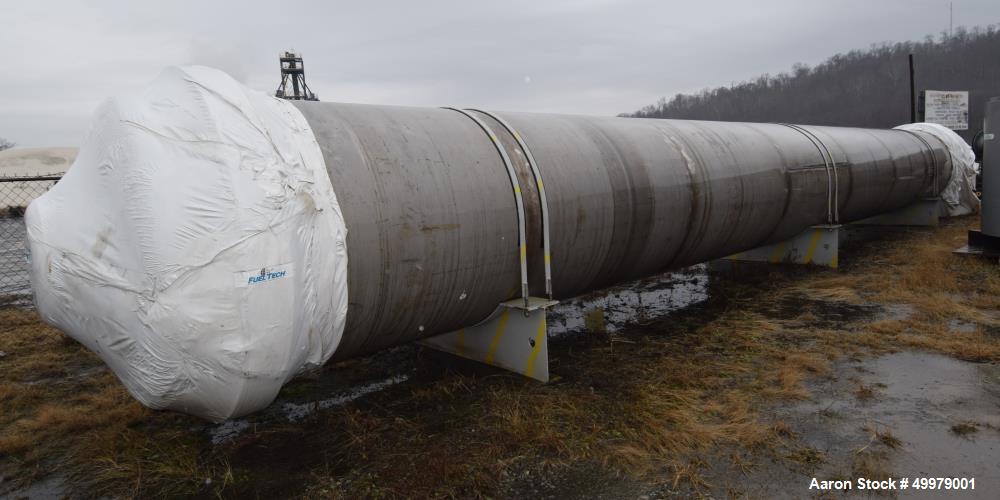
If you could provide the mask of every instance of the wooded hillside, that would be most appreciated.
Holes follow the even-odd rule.
[[[833,56],[813,68],[801,63],[793,65],[791,72],[774,75],[764,74],[754,80],[703,91],[694,95],[678,94],[669,100],[665,98],[636,112],[622,115],[634,117],[769,122],[888,128],[910,121],[908,54],[914,53],[917,90],[968,90],[970,94],[970,130],[959,132],[967,141],[982,128],[983,104],[991,97],[1000,95],[1000,30],[995,24],[984,28],[956,28],[953,35],[942,34],[939,38],[927,37],[921,42],[886,43]]]

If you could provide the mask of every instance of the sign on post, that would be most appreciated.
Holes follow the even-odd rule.
[[[926,90],[924,102],[924,121],[927,122],[940,124],[953,130],[967,130],[969,118],[968,105],[968,91],[942,91]]]

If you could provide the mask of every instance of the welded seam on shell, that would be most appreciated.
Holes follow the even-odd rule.
[[[931,159],[932,169],[932,180],[934,197],[940,194],[937,158],[933,151],[932,146],[923,137],[912,131],[903,129],[896,129],[905,132],[917,138],[927,149],[920,152],[925,155],[929,154]],[[954,171],[952,170],[952,176]]]
[[[889,156],[889,161],[892,167],[893,176],[886,195],[878,206],[880,213],[886,211],[884,207],[893,201],[893,196],[899,183],[900,176],[899,167],[899,162],[893,153],[891,148],[875,134],[868,130],[861,130],[871,137]],[[872,164],[878,167],[879,163],[879,158],[869,149],[869,153],[871,157]],[[910,168],[909,174],[912,174],[912,160],[907,157]]]
[[[703,219],[705,214],[699,214],[699,210],[704,211],[706,206],[710,205],[709,194],[701,190],[701,180],[708,187],[708,174],[705,170],[700,157],[692,156],[696,154],[683,140],[674,134],[676,130],[672,127],[668,130],[663,129],[658,122],[656,127],[664,139],[666,144],[670,145],[680,155],[689,179],[691,198],[690,203],[691,211],[687,221],[682,239],[673,255],[668,259],[663,267],[665,269],[684,256],[701,241],[701,237],[693,238],[695,229],[696,220],[700,215]],[[687,247],[692,238],[694,242]],[[703,203],[701,197],[705,198]]]
[[[586,134],[601,156],[610,196],[608,203],[610,220],[610,237],[600,256],[594,260],[586,287],[594,290],[612,285],[608,277],[618,275],[627,269],[626,264],[634,265],[638,259],[628,259],[628,250],[633,247],[637,237],[634,226],[636,216],[633,179],[630,174],[630,170],[623,157],[620,150],[610,136],[596,124],[589,120],[584,120],[580,125],[580,130]]]
[[[772,229],[754,245],[754,248],[766,245],[782,227],[784,222],[787,218],[793,196],[793,188],[791,175],[787,166],[790,162],[780,147],[772,141],[769,141],[770,137],[762,131],[754,127],[750,128],[761,135],[764,140],[769,142],[775,148],[775,152],[781,160],[782,170],[782,179],[785,185],[786,193],[782,206],[782,211],[780,217],[778,217]],[[735,257],[743,253],[735,254]]]

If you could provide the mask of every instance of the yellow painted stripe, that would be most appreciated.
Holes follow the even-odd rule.
[[[520,141],[521,139],[521,137],[516,130],[515,132],[514,130],[513,134],[516,139]]]
[[[540,350],[543,341],[545,341],[546,329],[546,320],[543,312],[539,327],[535,337],[535,342],[527,361],[525,372],[525,376],[532,377],[533,375],[535,362]]]
[[[487,354],[484,360],[487,363],[492,363],[494,359],[496,352],[505,331],[506,326],[509,319],[509,309],[504,309],[498,322],[495,333],[489,346]]]
[[[815,229],[807,250],[805,258],[804,263],[807,264],[811,263],[820,239],[822,230],[820,229]]]
[[[456,349],[458,355],[463,356],[465,355],[465,333],[464,329],[459,329],[457,336],[457,342]]]
[[[498,140],[496,136],[492,134],[489,135],[489,136],[493,142],[497,142],[497,140]]]
[[[515,185],[514,189],[516,193],[521,193],[521,190],[519,185]]]
[[[521,245],[520,248],[520,257],[522,261],[526,259],[526,247],[525,245]]]
[[[551,257],[549,252],[545,252],[544,257],[544,261],[547,265],[548,264],[551,262]]]
[[[771,256],[770,261],[772,263],[776,263],[781,262],[784,256],[787,245],[787,240],[776,245],[774,251]]]
[[[832,258],[830,263],[830,267],[835,268],[839,267],[838,266],[838,256],[836,252],[835,252],[833,257]]]
[[[544,186],[543,182],[539,179],[537,182],[539,191],[544,191]]]

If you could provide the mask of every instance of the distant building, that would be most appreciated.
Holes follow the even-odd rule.
[[[0,177],[11,176],[27,176],[60,175],[66,172],[75,160],[78,153],[78,148],[70,147],[36,148],[16,148],[0,151]]]
[[[0,218],[8,214],[21,214],[30,202],[42,194],[55,183],[51,181],[9,181],[10,179],[46,176],[60,176],[68,170],[77,157],[78,148],[63,147],[61,148],[16,148],[0,151]],[[0,240],[10,236],[0,229]]]

